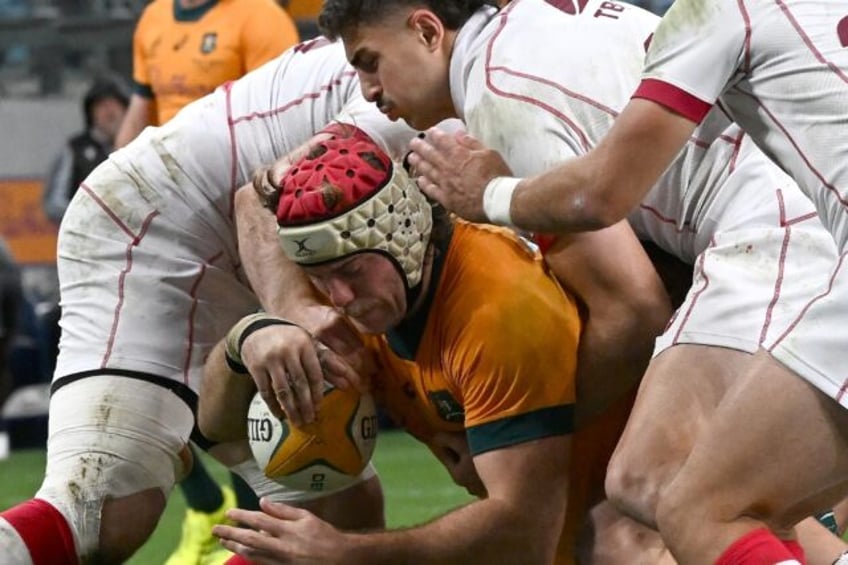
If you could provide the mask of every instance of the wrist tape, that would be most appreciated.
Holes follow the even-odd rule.
[[[510,210],[513,194],[517,186],[522,179],[511,177],[496,177],[490,181],[486,186],[483,197],[483,210],[489,221],[493,224],[502,226],[513,227]]]
[[[244,342],[249,335],[258,330],[273,325],[281,325],[296,326],[297,324],[281,318],[273,316],[264,312],[258,312],[244,317],[235,324],[229,331],[226,337],[225,358],[229,367],[234,373],[243,374],[248,374],[249,372],[243,363],[241,356],[241,350]]]

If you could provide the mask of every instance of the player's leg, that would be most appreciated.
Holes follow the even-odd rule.
[[[750,361],[750,354],[726,348],[686,344],[670,347],[653,359],[640,387],[636,402],[624,432],[609,465],[606,482],[606,494],[620,511],[648,526],[656,529],[656,508],[662,492],[671,481],[685,461],[700,431],[707,425],[728,387]]]
[[[39,496],[56,504],[36,504],[34,520],[27,507],[23,520],[13,517],[3,522],[11,555],[17,550],[21,562],[38,557],[37,563],[75,563],[77,555],[101,555],[104,562],[125,559],[148,537],[174,480],[183,470],[163,461],[163,457],[178,461],[192,426],[191,404],[199,378],[199,366],[209,349],[234,321],[255,307],[255,300],[232,273],[234,252],[217,232],[203,233],[205,222],[194,226],[190,209],[174,223],[142,195],[142,191],[108,161],[95,171],[74,199],[63,222],[59,242],[59,272],[62,289],[62,336],[55,382],[63,384],[51,402],[51,435],[47,478]],[[50,548],[62,547],[64,552],[44,559],[26,549],[25,539],[43,539],[59,532],[70,533],[71,544],[52,544]],[[95,383],[109,374],[122,376],[114,382],[114,390],[87,398],[59,401],[88,381]],[[158,405],[172,408],[158,420],[142,416],[132,408],[159,397],[163,389],[167,394],[146,413],[157,414]],[[69,497],[86,500],[86,507],[66,502]],[[83,431],[85,442],[76,441],[74,427]],[[180,418],[188,410],[188,421],[170,422],[167,417]],[[154,389],[135,392],[139,382]],[[145,467],[148,460],[157,467],[152,474]],[[90,376],[68,384],[63,382],[86,374]],[[102,409],[100,414],[92,413],[91,407]],[[170,473],[170,480],[155,473]],[[86,414],[91,422],[77,419]],[[123,419],[132,422],[127,431]],[[133,398],[130,391],[145,398]]]
[[[848,425],[848,411],[764,352],[756,355],[750,370],[734,384],[717,410],[708,431],[701,435],[686,463],[661,498],[657,516],[660,532],[678,560],[685,563],[728,563],[793,562],[793,553],[779,540],[791,538],[794,524],[841,499],[848,491],[848,450],[846,444]],[[755,561],[755,557],[774,561]]]
[[[578,541],[577,548],[577,562],[598,565],[631,565],[635,563],[657,565],[672,565],[676,563],[657,532],[629,518],[620,512],[608,501],[604,501],[592,508],[588,522]]]
[[[127,559],[151,534],[164,508],[165,500],[174,483],[188,468],[190,460],[185,448],[193,423],[192,409],[169,389],[141,379],[104,374],[72,380],[57,389],[51,398],[47,466],[44,482],[33,500],[0,513],[0,538],[4,541],[2,563],[32,563],[39,565],[85,562],[119,563]]]

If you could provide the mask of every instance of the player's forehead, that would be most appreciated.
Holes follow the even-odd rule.
[[[354,272],[359,273],[361,268],[372,268],[382,255],[376,252],[364,250],[334,260],[315,265],[305,265],[304,267],[307,273],[311,276],[325,279],[327,278],[349,276]]]

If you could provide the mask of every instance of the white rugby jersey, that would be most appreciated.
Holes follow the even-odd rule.
[[[487,8],[480,11],[459,31],[451,62],[451,88],[454,104],[471,133],[502,154],[517,176],[535,175],[565,160],[586,153],[603,138],[639,83],[647,45],[660,18],[630,4],[599,0],[514,0],[499,13]],[[715,231],[743,225],[776,225],[776,206],[763,206],[774,201],[776,188],[783,188],[788,218],[812,212],[812,205],[770,161],[745,140],[740,130],[719,111],[713,111],[704,121],[681,153],[629,219],[640,239],[649,239],[685,261],[691,261],[708,246]],[[742,181],[773,174],[766,182],[770,189]]]
[[[196,220],[214,228],[229,243],[234,244],[234,239],[228,235],[232,230],[232,205],[234,192],[251,179],[257,169],[292,151],[332,122],[352,123],[368,134],[394,157],[401,158],[415,132],[401,122],[392,123],[362,97],[358,79],[346,60],[342,43],[319,38],[295,46],[282,55],[236,81],[225,84],[212,93],[188,105],[170,121],[158,128],[147,128],[130,144],[110,157],[139,187],[140,192],[162,213],[189,223]]]
[[[814,202],[824,223],[843,250],[848,242],[848,90],[848,4],[843,0],[676,0],[656,31],[649,49],[643,79],[635,95],[661,104],[698,123],[717,101],[766,153],[791,175]]]

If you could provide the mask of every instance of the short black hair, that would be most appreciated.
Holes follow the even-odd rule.
[[[336,39],[346,32],[355,29],[360,25],[378,22],[402,8],[424,7],[436,14],[448,29],[457,30],[481,7],[487,5],[496,6],[493,0],[325,0],[317,22],[321,32],[330,39]]]

